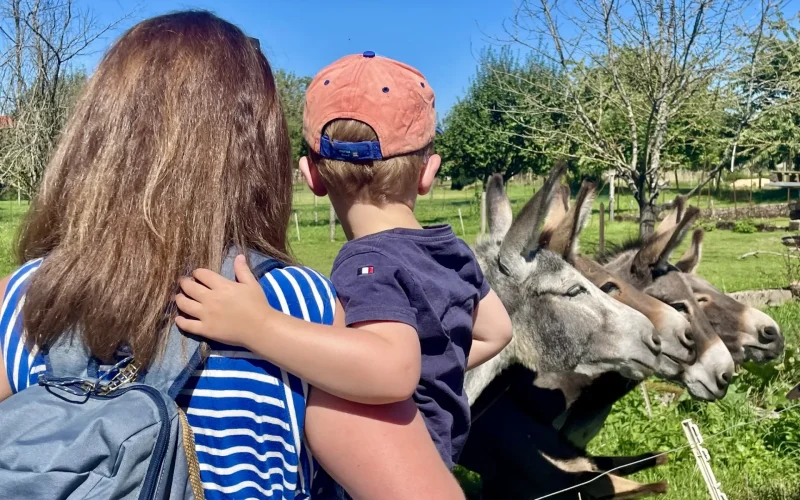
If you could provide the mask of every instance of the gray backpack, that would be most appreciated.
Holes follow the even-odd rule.
[[[27,388],[0,403],[0,495],[4,500],[59,499],[204,499],[192,431],[183,412],[174,401],[192,373],[201,365],[200,342],[181,333],[174,325],[170,332],[163,358],[144,372],[140,372],[131,357],[117,364],[110,377],[98,376],[98,364],[81,343],[62,339],[45,352],[46,372],[39,379],[38,385]],[[275,267],[276,261],[252,252],[250,258],[257,274]],[[232,253],[223,264],[223,275],[233,279]]]

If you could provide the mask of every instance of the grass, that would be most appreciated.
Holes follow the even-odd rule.
[[[778,252],[785,251],[779,239],[787,233],[778,232],[744,235],[728,231],[717,230],[706,233],[703,257],[700,273],[721,290],[728,292],[750,289],[770,288],[786,286],[784,259],[773,256],[752,257],[742,260],[737,259],[744,253],[756,250]],[[337,224],[335,241],[331,242],[329,232],[329,204],[326,198],[318,198],[315,207],[314,196],[304,187],[296,187],[295,204],[300,230],[299,242],[293,219],[288,235],[294,253],[300,262],[328,274],[334,259],[346,237]],[[460,192],[437,188],[432,195],[419,198],[416,210],[417,218],[424,225],[449,223],[458,235],[469,243],[474,243],[480,231],[480,194],[470,188]],[[638,224],[634,222],[620,222],[608,223],[606,214],[606,249],[638,236]],[[597,251],[599,228],[599,203],[608,203],[604,194],[595,203],[595,212],[590,223],[582,234],[581,248],[583,253],[593,256]],[[518,212],[533,193],[532,186],[512,184],[508,190],[514,212]],[[783,226],[788,225],[788,219],[770,221]],[[676,196],[673,191],[664,196],[668,200]],[[680,249],[681,253],[688,246],[689,237]],[[459,216],[460,208],[463,220],[463,232]],[[628,195],[622,195],[624,207]]]
[[[787,339],[787,352],[783,359],[766,366],[749,366],[739,371],[725,399],[712,405],[694,401],[684,394],[672,402],[666,399],[662,384],[649,382],[648,388],[653,406],[653,419],[646,415],[640,391],[634,391],[616,405],[602,432],[590,445],[590,453],[608,455],[627,455],[672,449],[686,444],[680,423],[688,417],[698,424],[705,437],[717,478],[730,499],[759,500],[800,500],[800,408],[787,410],[778,418],[768,418],[751,425],[744,425],[715,437],[711,436],[733,425],[748,423],[787,406],[784,396],[793,383],[800,382],[800,354],[797,349],[800,332],[800,304],[793,303],[767,310],[782,327]],[[783,252],[781,232],[744,234],[715,229],[706,235],[700,274],[725,291],[787,286],[787,272],[783,258],[769,256],[739,260],[739,255],[756,250]],[[346,238],[338,224],[334,243],[329,240],[329,206],[326,198],[316,199],[303,187],[297,187],[294,200],[300,231],[299,242],[293,220],[289,232],[294,254],[300,262],[327,274],[338,251]],[[480,231],[480,195],[470,189],[459,192],[436,188],[432,197],[420,198],[416,212],[422,224],[450,224],[463,239],[472,244]],[[670,490],[663,500],[706,500],[708,495],[692,456],[684,449],[672,455],[668,465],[632,476],[637,481],[669,481]],[[15,201],[0,201],[0,273],[6,274],[15,268],[11,242],[26,204],[19,207]],[[606,244],[620,243],[639,234],[637,224],[630,222],[606,223]],[[597,251],[598,217],[596,212],[582,236],[582,251],[589,255]],[[532,186],[511,184],[509,192],[514,211],[519,211],[532,192]],[[785,192],[756,192],[753,200],[761,202],[785,202]],[[470,491],[477,491],[479,478],[462,469],[456,472]],[[621,194],[619,213],[632,213],[629,195]],[[733,205],[725,196],[715,199],[715,206]],[[600,202],[609,203],[603,194],[596,202],[596,210]],[[664,194],[664,200],[670,200],[676,192]],[[740,203],[748,198],[740,192]],[[463,232],[459,216],[459,209],[463,218]],[[777,224],[786,225],[786,219]]]

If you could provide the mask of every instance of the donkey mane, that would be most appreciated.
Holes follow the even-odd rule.
[[[606,264],[613,260],[620,255],[628,251],[641,248],[644,244],[646,240],[638,236],[627,239],[619,244],[611,242],[606,242],[607,249],[603,255],[595,255],[594,260],[601,264]]]

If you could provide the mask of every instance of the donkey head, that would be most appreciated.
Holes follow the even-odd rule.
[[[703,231],[699,229],[694,232],[691,245],[675,266],[684,273],[697,301],[717,333],[731,353],[735,362],[740,363],[746,360],[760,362],[777,358],[783,352],[784,340],[779,326],[770,316],[755,308],[741,303],[723,293],[695,273],[701,260],[702,250]]]
[[[690,323],[697,352],[697,362],[687,367],[678,378],[689,390],[692,395],[700,399],[713,400],[724,396],[733,374],[734,366],[732,358],[706,316],[695,297],[685,275],[669,263],[670,257],[685,236],[699,214],[699,209],[684,206],[684,200],[677,198],[674,210],[659,226],[657,232],[634,248],[622,252],[607,263],[605,267],[646,293],[671,306],[683,315]]]
[[[670,378],[679,375],[686,366],[695,362],[696,356],[690,325],[687,319],[673,308],[639,290],[592,259],[579,255],[578,248],[580,234],[589,218],[595,194],[595,185],[584,181],[573,205],[567,212],[559,213],[561,207],[557,199],[552,205],[557,208],[551,209],[540,242],[550,250],[561,255],[595,285],[612,298],[644,314],[656,329],[661,341],[662,354],[657,371],[659,375]],[[650,331],[646,330],[638,335],[651,335]]]
[[[640,379],[649,375],[657,365],[660,348],[654,328],[644,315],[612,299],[566,262],[562,255],[542,247],[539,242],[542,226],[557,193],[566,166],[562,163],[556,165],[542,188],[532,197],[512,223],[509,199],[504,195],[502,179],[498,175],[492,178],[487,188],[490,237],[475,248],[475,253],[488,280],[506,307],[514,325],[514,338],[501,356],[509,363],[519,363],[533,370],[550,372],[573,371],[592,376],[608,371],[619,371],[632,378]]]

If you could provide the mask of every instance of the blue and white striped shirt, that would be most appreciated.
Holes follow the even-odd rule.
[[[210,355],[203,367],[192,376],[176,402],[185,410],[194,435],[206,499],[259,498],[284,499],[308,498],[314,463],[304,440],[303,430],[308,384],[244,349],[211,342]],[[0,345],[11,389],[16,393],[36,383],[39,374],[45,370],[44,358],[35,347],[31,351],[25,347],[20,313],[24,303],[26,284],[42,261],[36,260],[25,264],[11,276],[0,311]],[[295,317],[317,323],[332,324],[335,310],[335,293],[329,281],[317,272],[304,267],[287,267],[269,272],[259,280],[271,306]]]

